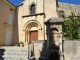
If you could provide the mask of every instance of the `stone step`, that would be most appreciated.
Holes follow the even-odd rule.
[[[29,47],[29,51],[27,47],[0,47],[0,60],[29,60],[27,59],[28,57],[28,52],[30,56],[31,53],[31,49]]]
[[[15,52],[17,53],[13,52],[12,53],[10,52],[0,52],[0,54],[6,55],[4,54],[9,55],[28,55],[28,52],[26,53],[21,52],[23,53],[20,52]]]
[[[28,49],[24,50],[15,50],[17,49],[13,50],[12,48],[12,50],[8,49],[9,50],[0,50],[0,52],[27,52],[31,50],[26,50]]]
[[[29,56],[23,55],[0,55],[0,58],[27,58]]]
[[[0,60],[28,60],[28,57],[27,59],[25,58],[0,58]]]
[[[28,50],[28,48],[0,48],[0,50],[16,50],[14,49],[19,50]],[[30,49],[30,48],[29,47],[29,49]]]
[[[25,53],[29,51],[31,51],[26,49],[27,50],[18,50],[14,49],[16,50],[11,49],[13,50],[7,49],[9,50],[0,50],[0,52],[25,52]]]
[[[12,52],[27,52],[31,50],[31,49],[26,48],[28,49],[21,49],[20,48],[18,49],[19,48],[15,49],[8,48],[10,49],[0,49],[1,52],[9,52],[7,51]]]
[[[11,55],[9,54],[13,55],[17,55],[15,54],[20,55],[27,55],[29,51],[30,52],[30,50],[28,51],[29,50],[6,50],[4,51],[0,51],[0,54],[4,54]]]
[[[0,58],[9,59],[16,60],[16,59],[20,60],[24,59],[25,60],[28,58],[28,54],[26,55],[13,55],[15,54],[11,55],[3,54],[2,56],[0,53]]]
[[[27,48],[0,48],[1,49],[3,49],[10,50],[8,49],[12,50],[10,49],[16,50],[14,49],[18,50],[23,49],[21,50],[29,49]]]

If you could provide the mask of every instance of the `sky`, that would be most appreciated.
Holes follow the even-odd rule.
[[[57,1],[67,3],[74,4],[80,5],[80,0],[59,0]]]
[[[57,1],[67,3],[80,5],[80,0],[59,0]],[[16,6],[18,6],[18,4],[19,4],[24,0],[8,0]]]

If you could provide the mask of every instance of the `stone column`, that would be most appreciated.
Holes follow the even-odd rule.
[[[28,32],[29,31],[25,30],[25,38],[26,42],[25,40],[25,46],[29,45],[28,44]]]
[[[63,60],[63,55],[62,44],[62,32],[60,32],[60,37],[59,48],[60,60]]]
[[[29,32],[31,31],[27,30],[27,37],[28,41],[27,39],[28,45],[30,41],[29,40]]]

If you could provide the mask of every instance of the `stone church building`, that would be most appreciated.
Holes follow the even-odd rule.
[[[56,0],[25,0],[20,4],[19,5],[17,8],[18,14],[18,31],[19,41],[23,41],[25,44],[26,46],[28,43],[32,43],[32,40],[47,40],[46,29],[46,25],[43,23],[49,20],[50,19],[57,18],[61,18],[63,20],[64,17],[69,16],[69,14],[73,11],[76,13],[80,13],[79,8],[80,10],[80,6],[69,4],[59,2]],[[58,29],[58,33],[62,31],[62,29],[58,26],[55,25],[55,28]],[[58,40],[60,39],[56,36],[59,34],[54,34],[56,40]]]
[[[0,20],[4,22],[0,23],[0,46],[13,46],[17,44],[17,43],[22,41],[23,43],[24,41],[24,46],[27,46],[27,44],[31,44],[33,40],[47,40],[46,29],[47,29],[45,24],[43,23],[51,19],[54,19],[56,22],[55,18],[60,18],[63,22],[63,18],[70,15],[70,13],[74,11],[76,14],[79,13],[80,13],[80,6],[72,4],[70,4],[59,2],[56,0],[23,0],[23,2],[21,3],[16,7],[9,2],[10,1],[5,0],[1,0],[0,3],[0,7],[2,8],[1,11],[5,11],[0,13],[0,14],[2,17],[0,17]],[[59,31],[55,31],[56,33],[54,34],[55,40],[55,41],[59,40],[59,37],[56,36],[58,36],[57,32],[58,33],[62,32],[62,28],[60,26],[54,25],[54,27]],[[55,43],[58,45],[60,45],[57,42]],[[4,18],[1,18],[3,17],[4,15]],[[3,8],[1,7],[4,6]]]

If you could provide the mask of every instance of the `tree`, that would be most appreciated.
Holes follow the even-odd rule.
[[[79,14],[75,15],[75,13],[70,13],[72,14],[64,19],[63,32],[64,33],[63,36],[67,38],[69,40],[79,39],[80,27],[80,15]]]

